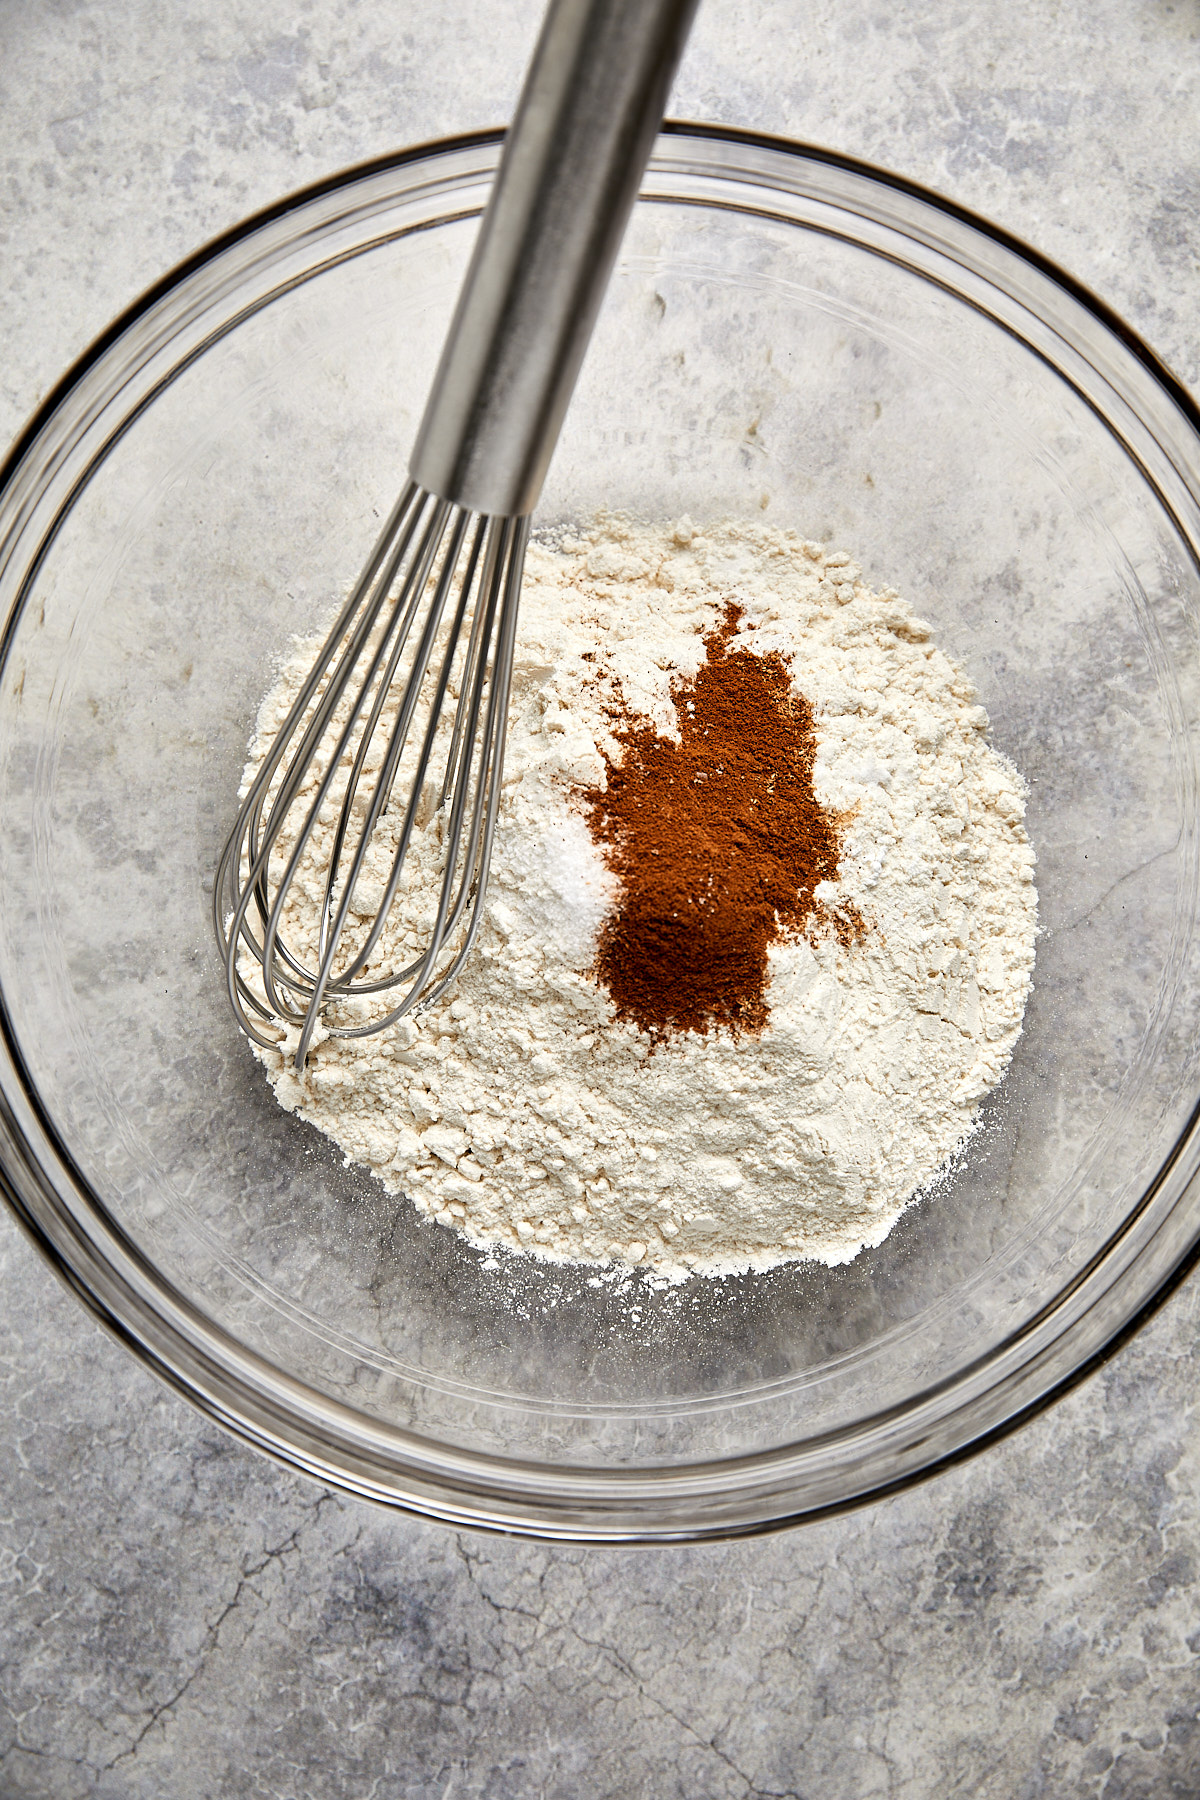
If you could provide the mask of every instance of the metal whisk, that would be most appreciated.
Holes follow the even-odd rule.
[[[279,1027],[298,1029],[294,1061],[302,1069],[316,1030],[352,1038],[380,1030],[442,994],[468,957],[479,930],[500,792],[518,603],[529,524],[698,0],[551,0],[411,458],[411,477],[241,805],[218,867],[212,904],[232,1002],[240,1027],[259,1044],[275,1045]],[[436,912],[423,944],[401,967],[379,968],[375,959],[417,829],[439,814],[443,862]],[[288,942],[287,903],[314,833],[334,827],[315,944]],[[387,878],[380,880],[370,852],[385,814],[397,830]],[[394,1003],[360,1021],[361,1005],[395,993]]]

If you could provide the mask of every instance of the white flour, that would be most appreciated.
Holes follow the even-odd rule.
[[[1019,1032],[1033,964],[1036,909],[1021,776],[985,742],[986,719],[968,679],[893,592],[870,593],[849,558],[768,528],[726,524],[698,536],[686,520],[672,530],[606,519],[580,539],[530,549],[522,605],[502,809],[479,949],[449,994],[425,1014],[377,1037],[320,1042],[302,1079],[280,1051],[260,1053],[281,1104],[311,1120],[389,1187],[478,1242],[522,1247],[546,1258],[643,1265],[671,1278],[767,1267],[792,1257],[840,1263],[884,1238],[901,1211],[970,1133],[977,1103],[1003,1076]],[[830,907],[851,900],[867,922],[865,937],[846,948],[821,928],[770,950],[769,1025],[759,1038],[682,1033],[658,1044],[625,1022],[589,973],[614,882],[578,808],[578,790],[604,780],[601,750],[618,757],[604,713],[618,679],[625,704],[674,735],[671,676],[694,674],[705,654],[701,640],[731,598],[744,609],[740,641],[759,653],[781,650],[814,713],[819,751],[813,782],[822,804],[846,815],[839,879],[820,895]],[[413,849],[413,874],[388,933],[400,941],[429,900],[438,856],[433,825]],[[261,710],[252,770],[312,659],[317,640],[298,645]],[[299,892],[293,928],[303,939],[315,926],[316,906]]]

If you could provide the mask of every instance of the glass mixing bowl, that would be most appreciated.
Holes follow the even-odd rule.
[[[247,1441],[340,1488],[451,1521],[581,1539],[698,1537],[750,1531],[858,1502],[915,1478],[1024,1417],[1105,1353],[1188,1263],[1197,1237],[1197,652],[1200,421],[1184,394],[1129,330],[1056,269],[980,220],[885,173],[804,147],[696,127],[661,137],[553,467],[539,521],[586,520],[603,506],[655,517],[767,519],[854,552],[871,584],[898,587],[977,681],[998,745],[1027,775],[1041,912],[1035,987],[1013,1065],[962,1159],[877,1248],[836,1270],[809,1264],[669,1288],[477,1249],[383,1190],[314,1130],[281,1111],[231,1018],[209,920],[211,873],[230,821],[254,709],[291,634],[312,630],[356,572],[395,493],[499,152],[496,135],[439,143],[353,171],[249,221],[170,276],[110,330],[43,406],[8,462],[0,495],[0,987],[3,997],[0,1150],[9,1202],[69,1283],[161,1376]]]

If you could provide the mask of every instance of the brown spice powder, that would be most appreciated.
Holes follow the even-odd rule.
[[[675,1029],[705,1032],[722,1025],[737,1035],[760,1032],[767,1022],[768,946],[802,929],[815,911],[814,888],[838,875],[839,821],[819,804],[811,783],[816,747],[810,706],[793,692],[788,664],[777,651],[761,655],[731,646],[743,609],[729,602],[721,625],[704,637],[706,659],[694,677],[671,684],[681,740],[664,738],[644,719],[618,708],[613,730],[622,752],[619,763],[606,758],[606,785],[582,794],[591,832],[621,884],[619,903],[601,930],[596,970],[621,1015],[658,1038]]]

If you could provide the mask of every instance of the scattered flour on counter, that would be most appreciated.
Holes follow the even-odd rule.
[[[581,536],[530,547],[522,600],[502,805],[479,947],[450,992],[426,1012],[374,1037],[320,1041],[302,1078],[281,1050],[257,1050],[282,1105],[311,1120],[384,1183],[478,1243],[517,1246],[549,1259],[642,1265],[670,1278],[762,1268],[800,1257],[837,1265],[884,1238],[911,1197],[937,1173],[970,1133],[978,1103],[1003,1077],[1019,1033],[1033,965],[1037,907],[1021,777],[990,745],[971,682],[894,592],[871,593],[851,559],[783,531],[745,525],[650,527],[605,517]],[[671,680],[696,674],[710,632],[731,600],[742,610],[735,646],[782,653],[815,718],[817,799],[842,821],[838,879],[817,891],[825,920],[852,906],[866,929],[848,944],[820,923],[769,950],[768,1024],[760,1036],[683,1032],[656,1041],[623,1020],[593,974],[598,933],[615,902],[614,880],[578,802],[619,755],[611,727],[615,702],[677,736]],[[414,840],[409,879],[389,920],[384,948],[414,944],[438,875],[437,815]],[[319,640],[298,643],[261,710],[249,776],[312,661]],[[312,939],[319,884],[294,889],[292,931]]]

